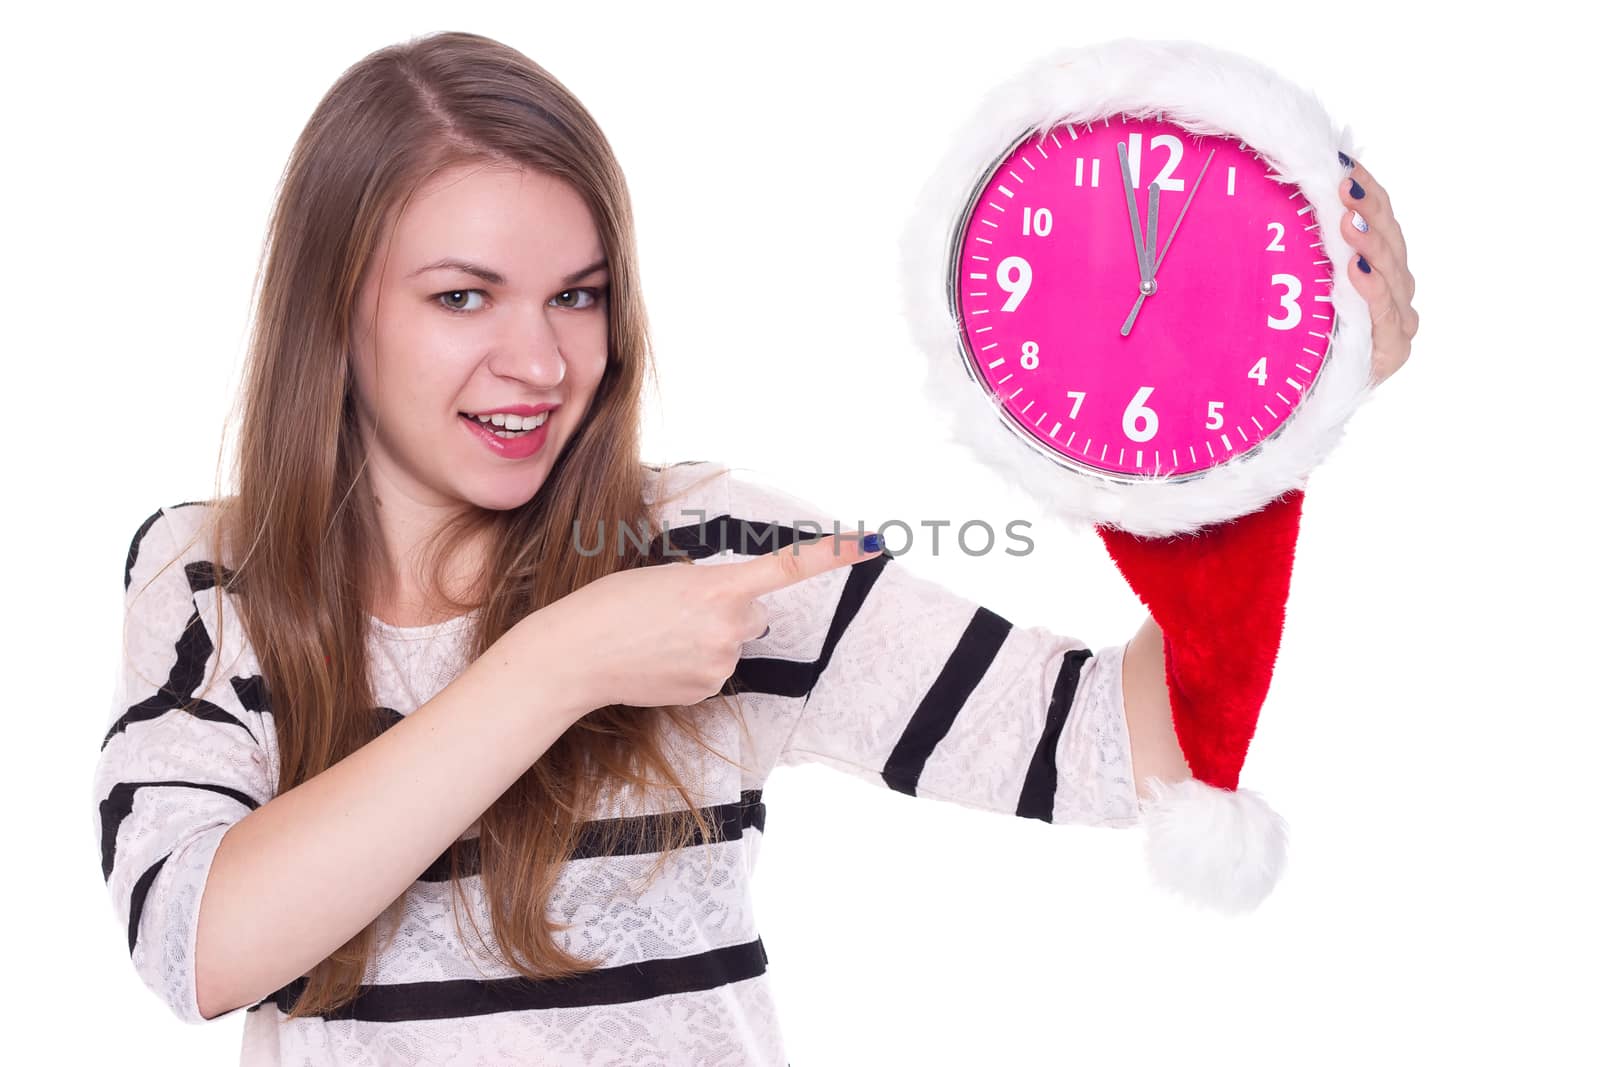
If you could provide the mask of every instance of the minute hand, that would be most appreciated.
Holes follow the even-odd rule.
[[[1152,278],[1170,248],[1174,237],[1188,208],[1197,192],[1201,181],[1216,150],[1212,149],[1195,180],[1194,186],[1184,204],[1170,234],[1167,242],[1151,271]]]
[[[1126,198],[1141,284],[1149,278],[1152,272],[1145,240],[1141,233],[1126,143],[1120,141],[1117,146]]]

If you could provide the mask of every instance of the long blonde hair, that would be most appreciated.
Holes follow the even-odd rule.
[[[241,388],[234,496],[216,494],[198,538],[209,535],[213,559],[230,561],[220,572],[260,664],[276,731],[279,792],[305,782],[375,738],[386,724],[377,713],[366,652],[367,618],[385,564],[347,357],[360,277],[404,201],[430,176],[461,161],[509,162],[570,182],[592,212],[611,269],[607,365],[588,414],[532,500],[504,512],[472,508],[439,530],[423,549],[430,602],[479,613],[467,645],[473,660],[525,616],[613,570],[684,559],[643,554],[625,537],[620,552],[573,552],[571,531],[649,526],[645,471],[638,452],[642,384],[653,371],[627,186],[610,146],[589,113],[554,77],[518,51],[484,36],[448,31],[379,49],[345,71],[319,103],[292,150],[274,205],[257,276],[254,321]],[[677,848],[720,837],[669,761],[666,733],[672,727],[712,751],[688,707],[610,707],[585,714],[482,815],[476,849],[499,962],[530,978],[568,976],[600,965],[561,950],[545,912],[550,894],[605,786],[618,782],[675,792],[684,803],[656,825],[654,877]],[[381,915],[306,975],[290,1017],[325,1013],[354,999],[375,949]],[[465,599],[448,595],[439,566],[469,544],[486,544],[484,572]],[[457,927],[460,933],[462,841],[449,850]],[[603,849],[615,848],[624,820],[600,823]]]

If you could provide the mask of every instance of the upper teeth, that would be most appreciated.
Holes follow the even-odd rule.
[[[548,411],[532,416],[522,416],[511,414],[496,413],[492,415],[477,415],[473,417],[482,423],[495,425],[513,431],[536,428],[544,423],[548,416]]]

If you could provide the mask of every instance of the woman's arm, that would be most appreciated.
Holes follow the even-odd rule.
[[[1148,616],[1126,647],[1123,659],[1123,679],[1124,701],[1136,788],[1141,798],[1150,795],[1144,784],[1145,776],[1154,776],[1170,783],[1193,777],[1178,743],[1167,686],[1163,634],[1153,618]]]
[[[196,947],[196,981],[200,1013],[207,1019],[256,1001],[309,970],[379,915],[580,716],[588,711],[563,696],[573,691],[537,627],[544,621],[537,612],[511,629],[442,691],[366,745],[318,775],[262,805],[231,827],[216,850],[201,906]]]

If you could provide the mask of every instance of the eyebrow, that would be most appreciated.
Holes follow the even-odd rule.
[[[458,270],[475,276],[490,284],[503,285],[505,281],[504,276],[494,270],[457,258],[447,257],[421,267],[406,277],[413,277],[433,270],[446,269]],[[598,260],[563,278],[561,285],[571,285],[600,270],[608,267],[608,260],[603,257]]]

